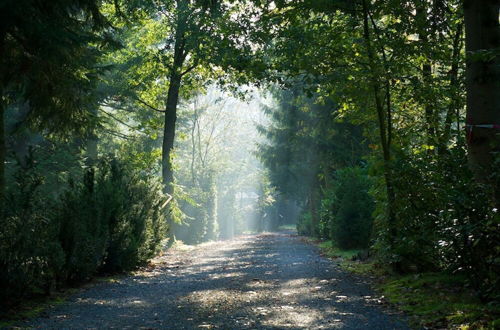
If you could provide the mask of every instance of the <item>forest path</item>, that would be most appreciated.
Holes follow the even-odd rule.
[[[334,262],[320,256],[316,248],[289,232],[242,236],[230,241],[206,243],[184,252],[175,251],[155,260],[157,266],[129,277],[123,277],[112,283],[100,283],[73,296],[67,302],[47,312],[41,317],[25,322],[21,327],[50,328],[131,328],[156,329],[160,328],[179,329],[215,328],[230,329],[408,329],[407,325],[399,316],[390,314],[380,306],[366,283],[341,270]]]

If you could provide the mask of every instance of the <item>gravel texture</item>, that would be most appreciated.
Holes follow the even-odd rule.
[[[18,326],[40,328],[87,328],[197,329],[201,328],[242,329],[409,329],[403,317],[393,313],[383,306],[363,280],[341,270],[335,262],[321,257],[317,249],[291,233],[279,233],[243,236],[230,241],[206,243],[187,251],[172,251],[154,260],[155,266],[130,276],[92,286],[71,297],[67,302],[46,312],[39,318],[27,321]]]

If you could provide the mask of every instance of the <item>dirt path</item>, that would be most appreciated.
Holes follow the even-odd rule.
[[[132,328],[155,329],[159,328],[180,329],[212,328],[231,329],[408,329],[405,324],[397,315],[391,315],[379,305],[367,285],[340,270],[333,262],[321,257],[315,247],[302,242],[297,236],[287,233],[240,237],[232,241],[204,244],[191,251],[159,258],[159,267],[132,277],[123,278],[114,283],[102,283],[73,296],[68,302],[46,313],[40,318],[21,324],[22,327],[49,328]]]

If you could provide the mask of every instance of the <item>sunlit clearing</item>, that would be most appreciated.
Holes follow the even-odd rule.
[[[186,100],[181,104],[177,130],[177,137],[175,159],[175,174],[177,198],[182,216],[181,223],[175,224],[172,230],[176,240],[180,240],[187,244],[195,244],[210,240],[229,239],[238,234],[260,231],[264,228],[261,221],[265,216],[259,208],[263,188],[262,167],[255,155],[257,144],[261,138],[256,127],[265,123],[265,117],[260,107],[267,101],[258,91],[250,88],[241,89],[236,93],[225,92],[215,87],[211,87],[205,93],[196,95]],[[243,96],[238,98],[235,94]]]

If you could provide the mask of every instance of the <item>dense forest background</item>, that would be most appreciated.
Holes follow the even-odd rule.
[[[397,1],[255,0],[68,1],[4,0],[0,2],[0,264],[0,300],[11,303],[35,294],[46,294],[58,288],[87,281],[95,275],[130,270],[146,263],[166,246],[178,240],[191,244],[232,237],[241,232],[271,230],[296,220],[299,233],[330,240],[341,249],[368,249],[377,261],[401,273],[440,271],[464,275],[483,301],[499,301],[500,215],[499,128],[500,122],[498,1],[420,0]]]

